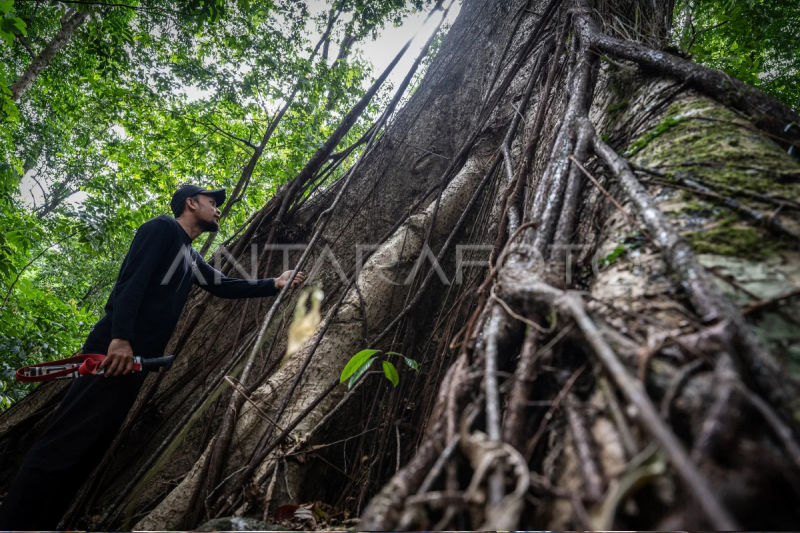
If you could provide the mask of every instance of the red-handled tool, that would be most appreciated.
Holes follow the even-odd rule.
[[[23,382],[40,382],[58,379],[68,379],[94,375],[103,375],[106,369],[99,369],[100,364],[107,356],[99,354],[82,354],[70,358],[27,366],[16,370],[15,380]],[[174,359],[174,355],[155,358],[134,357],[134,366],[133,371],[156,371],[160,368],[170,369]]]

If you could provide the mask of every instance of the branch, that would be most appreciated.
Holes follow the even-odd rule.
[[[18,41],[21,43],[31,58],[31,59],[35,59],[36,55],[31,48],[22,34],[17,34],[16,36]]]
[[[796,112],[759,90],[718,70],[701,66],[693,62],[662,51],[658,51],[634,42],[626,42],[604,34],[592,19],[592,10],[588,0],[578,0],[581,9],[575,11],[574,18],[576,30],[581,39],[600,51],[634,62],[645,68],[655,70],[674,77],[692,86],[729,107],[739,110],[752,118],[755,124],[772,135],[783,135],[792,143],[800,142],[800,130],[796,127],[784,132],[788,124],[800,124],[800,116]]]
[[[326,29],[316,46],[313,52],[312,57],[319,51],[320,46],[324,44],[323,59],[327,61],[328,48],[330,41],[330,35],[333,27],[340,16],[346,0],[341,0],[337,6],[331,9],[329,13],[328,21]]]
[[[216,131],[220,133],[233,140],[239,141],[254,150],[260,152],[260,148],[248,140],[237,136],[230,133],[224,130],[209,120],[207,123],[203,121],[195,119],[188,119],[195,123],[203,125],[212,127]]]
[[[17,103],[51,61],[71,39],[75,30],[86,20],[88,13],[82,12],[73,12],[70,8],[62,19],[61,27],[53,37],[41,51],[37,57],[33,59],[16,81],[13,82],[9,88],[12,100]]]
[[[48,197],[47,193],[40,182],[39,181],[36,177],[36,173],[32,173],[30,176],[33,181],[37,184],[43,195],[43,198],[46,204],[48,201],[47,197]],[[32,190],[31,188],[31,192],[32,194]]]
[[[69,197],[77,193],[81,189],[77,188],[69,189],[68,186],[74,179],[75,175],[68,175],[66,179],[58,183],[53,187],[51,196],[49,199],[45,195],[45,203],[36,213],[38,218],[42,219],[54,210]],[[37,181],[37,182],[41,189],[41,184]],[[44,194],[44,189],[41,190]]]

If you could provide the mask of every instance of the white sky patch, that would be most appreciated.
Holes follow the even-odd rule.
[[[404,78],[427,40],[436,29],[441,18],[441,13],[436,13],[423,27],[423,22],[427,16],[427,12],[419,12],[408,16],[404,21],[402,26],[396,27],[387,25],[376,40],[359,43],[356,48],[362,51],[364,58],[371,62],[375,67],[375,74],[378,75],[392,60],[402,47],[415,33],[419,32],[409,50],[401,60],[390,75],[389,80],[396,88]],[[458,14],[461,6],[460,2],[451,8],[446,22],[452,23]]]
[[[127,132],[125,130],[122,126],[118,125],[115,124],[110,127],[110,130],[118,137],[123,140],[128,138]]]
[[[22,178],[19,186],[20,192],[24,205],[30,209],[41,206],[44,202],[44,194],[34,179],[36,175],[36,170],[29,170]],[[48,185],[39,183],[44,187]]]
[[[68,205],[76,205],[74,206],[81,205],[89,197],[87,193],[83,191],[78,191],[73,195],[68,198],[64,203]]]
[[[373,75],[377,76],[388,66],[407,41],[417,34],[415,39],[411,46],[389,76],[388,81],[397,87],[404,78],[427,40],[437,27],[443,13],[437,12],[423,27],[423,23],[429,12],[427,9],[407,16],[401,26],[396,27],[387,23],[374,41],[368,37],[363,41],[358,43],[354,48],[361,52],[364,59],[372,63],[375,69]],[[330,11],[332,4],[323,0],[310,0],[308,9],[313,17]],[[451,23],[455,20],[461,8],[461,0],[457,0],[448,14],[446,22]],[[329,58],[331,62],[335,59],[339,51],[338,43],[332,42],[330,47]],[[314,29],[312,43],[315,44],[321,35]],[[349,20],[349,17],[340,19],[340,23]],[[364,85],[370,85],[368,79]]]
[[[207,99],[211,97],[214,93],[214,89],[201,89],[195,86],[185,86],[184,89],[187,98],[187,102],[190,103],[203,99]]]

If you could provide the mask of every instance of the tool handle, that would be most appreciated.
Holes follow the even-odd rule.
[[[170,369],[173,363],[174,359],[174,355],[167,356],[155,358],[142,359],[141,366],[142,364],[142,370],[149,371],[156,371],[160,368]]]

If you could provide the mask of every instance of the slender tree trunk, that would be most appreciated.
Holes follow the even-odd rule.
[[[57,33],[39,54],[34,58],[20,77],[10,87],[13,101],[18,101],[33,84],[41,73],[50,63],[56,55],[70,40],[75,30],[85,21],[88,16],[88,12],[84,11],[73,11],[62,23],[61,27]]]

